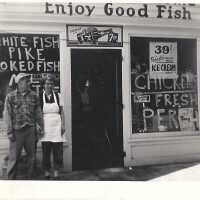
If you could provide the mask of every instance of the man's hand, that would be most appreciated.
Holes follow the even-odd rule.
[[[8,134],[8,138],[11,142],[15,142],[16,141],[16,137],[15,136],[13,133],[9,133],[11,134]]]
[[[36,130],[37,138],[40,139],[44,136],[44,133],[40,126],[37,124],[36,125]]]
[[[44,132],[42,130],[38,135],[38,139],[40,139],[44,136]]]

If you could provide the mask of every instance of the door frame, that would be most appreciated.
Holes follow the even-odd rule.
[[[70,127],[70,135],[71,157],[70,162],[71,160],[71,170],[72,168],[72,150],[73,148],[72,133],[73,135],[72,130],[72,69],[72,59],[71,61],[72,50],[98,50],[119,50],[122,57],[123,57],[122,55],[123,51],[121,50],[124,48],[120,47],[115,47],[117,48],[109,47],[67,47],[68,49],[68,63],[71,63],[67,66],[70,66],[70,81],[71,79],[70,86],[70,96],[71,106],[70,111],[71,117],[70,115],[71,120]],[[121,64],[120,68],[121,67],[121,96],[122,106],[123,104],[123,70],[123,59],[120,59]],[[123,108],[121,112],[122,124],[121,132],[122,136],[121,137],[123,141],[122,147],[122,151],[125,152],[124,145],[124,129],[123,131],[124,123],[124,119]],[[123,167],[124,165],[124,158],[123,161]]]

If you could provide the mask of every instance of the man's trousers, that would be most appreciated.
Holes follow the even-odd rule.
[[[8,165],[8,179],[12,180],[16,179],[18,170],[18,166],[22,150],[24,148],[25,151],[27,156],[27,172],[24,173],[26,173],[25,176],[26,179],[32,179],[33,177],[34,168],[35,158],[35,142],[36,138],[35,131],[35,127],[34,127],[27,126],[23,128],[14,132],[16,139],[16,141],[14,142],[10,142],[10,147]]]

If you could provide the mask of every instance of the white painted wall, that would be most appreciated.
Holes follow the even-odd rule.
[[[192,20],[158,19],[154,17],[145,18],[133,17],[105,16],[102,11],[104,4],[95,4],[96,8],[96,14],[90,17],[83,16],[53,15],[44,13],[45,7],[44,3],[12,3],[0,2],[0,33],[20,33],[59,34],[60,38],[60,42],[61,96],[63,97],[66,120],[67,141],[64,153],[65,163],[65,169],[71,171],[71,156],[72,152],[71,129],[71,62],[70,49],[66,44],[66,24],[87,24],[120,25],[124,26],[124,32],[122,53],[123,57],[122,64],[122,76],[123,82],[122,88],[124,109],[123,110],[123,134],[124,148],[126,155],[124,162],[124,166],[161,163],[179,161],[187,161],[195,159],[200,159],[200,138],[199,133],[172,133],[162,133],[142,134],[138,136],[131,134],[131,113],[130,56],[130,36],[163,37],[190,38],[196,38],[198,42],[197,54],[199,67],[200,63],[200,4],[193,7],[188,7],[192,15]],[[0,164],[8,149],[8,142],[6,138],[0,138]],[[115,7],[120,6],[126,8],[130,7],[139,8],[143,4],[114,4]],[[149,11],[153,17],[155,10],[153,9]],[[149,10],[151,7],[155,8],[155,5],[148,4]],[[180,8],[181,6],[176,7]]]

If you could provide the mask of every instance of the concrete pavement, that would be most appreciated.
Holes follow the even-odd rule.
[[[90,170],[76,171],[68,172],[62,171],[60,175],[60,180],[63,181],[120,181],[166,181],[170,180],[177,181],[181,180],[182,181],[200,181],[200,163],[197,162],[193,163],[185,163],[173,164],[159,165],[145,166],[141,166],[133,167],[132,170],[125,168],[111,168],[94,170]],[[44,180],[43,171],[38,166],[35,175],[34,180]],[[20,180],[24,180],[24,168],[21,168],[20,173],[18,179]],[[5,179],[4,177],[0,177],[0,179]]]
[[[188,180],[190,178],[191,181],[194,176],[196,176],[194,180],[199,180],[200,182],[200,164],[198,163],[182,163],[178,164],[157,165],[151,166],[143,166],[133,167],[131,171],[127,168],[112,168],[95,170],[77,171],[62,174],[61,180],[73,180],[104,181],[150,181],[169,180],[173,180],[172,177],[174,177],[174,181],[177,177],[177,179],[181,179],[181,175],[182,175],[182,179]]]

